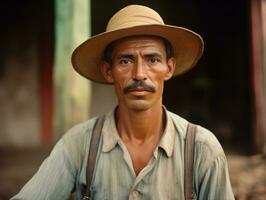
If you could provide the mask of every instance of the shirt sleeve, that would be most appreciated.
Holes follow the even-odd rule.
[[[198,200],[233,200],[235,199],[233,194],[229,175],[227,162],[225,154],[222,147],[217,139],[214,134],[207,130],[202,127],[198,126],[198,132],[196,136],[195,152],[194,165],[195,168],[194,173],[194,191],[196,195]]]
[[[31,178],[18,194],[14,196],[11,200],[37,200],[35,199],[42,200],[53,200],[59,199],[61,200],[68,199],[75,184],[75,177],[76,171],[74,166],[71,162],[68,155],[62,138],[56,145],[48,158],[46,158],[35,175]]]
[[[225,156],[226,155],[221,155],[214,160],[212,164],[208,169],[203,177],[203,178],[199,187],[199,191],[198,198],[200,200],[229,200],[233,200],[235,199],[232,191],[228,170],[227,163]]]

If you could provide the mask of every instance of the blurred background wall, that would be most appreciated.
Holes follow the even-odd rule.
[[[188,27],[203,36],[205,43],[205,52],[198,65],[188,73],[167,82],[164,95],[164,104],[171,110],[182,116],[211,129],[225,145],[236,147],[247,152],[262,151],[265,140],[265,62],[263,36],[263,23],[262,0],[208,1],[204,0],[156,1],[118,0],[114,2],[101,0],[93,1],[58,1],[48,0],[44,1],[22,0],[5,1],[1,7],[1,13],[0,80],[0,114],[0,146],[18,146],[22,147],[37,146],[44,144],[52,144],[69,128],[78,122],[103,113],[115,107],[116,101],[112,87],[94,83],[81,78],[72,70],[70,61],[71,53],[75,46],[86,39],[90,34],[94,35],[104,31],[107,23],[112,14],[126,5],[133,3],[147,5],[158,11],[163,16],[165,23]]]

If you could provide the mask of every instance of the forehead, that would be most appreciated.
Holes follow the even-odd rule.
[[[129,37],[121,39],[113,43],[113,53],[115,54],[126,51],[143,50],[147,50],[159,52],[163,54],[165,54],[165,45],[163,39],[159,37],[153,36],[131,36],[133,37]]]

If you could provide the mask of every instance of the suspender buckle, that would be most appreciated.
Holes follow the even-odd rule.
[[[89,197],[86,195],[84,195],[82,199],[83,200],[89,200]]]

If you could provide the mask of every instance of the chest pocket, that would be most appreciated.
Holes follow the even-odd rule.
[[[104,189],[102,190],[97,190],[94,188],[92,188],[91,195],[91,200],[111,200],[111,198],[109,196],[108,191]]]

